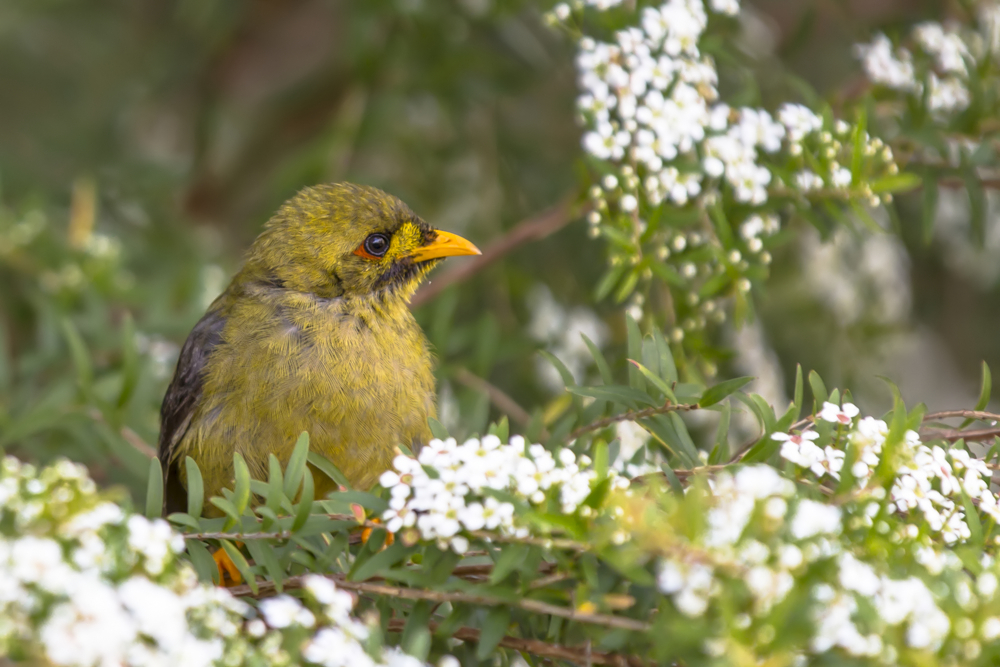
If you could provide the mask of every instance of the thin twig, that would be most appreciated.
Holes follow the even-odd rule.
[[[324,574],[341,589],[405,599],[469,604],[483,606],[506,606],[517,607],[529,612],[564,618],[581,623],[637,632],[646,632],[652,627],[647,623],[636,619],[606,614],[582,612],[574,609],[531,599],[514,600],[455,591],[438,591],[427,589],[401,587],[369,581],[357,582],[347,580],[344,575]],[[276,592],[273,582],[260,582],[255,596],[248,584],[228,589],[235,596],[266,597]],[[303,584],[303,577],[290,577],[283,582],[283,588],[287,590],[301,588]]]
[[[577,429],[570,433],[567,439],[572,440],[588,432],[601,429],[618,422],[627,421],[635,421],[659,414],[694,410],[699,408],[698,404],[676,404],[668,401],[663,406],[647,408],[639,411],[630,411],[598,420]]]
[[[526,536],[522,537],[479,530],[481,531],[469,531],[470,536],[497,543],[515,543],[541,547],[545,549],[563,549],[573,551],[587,551],[593,547],[567,538],[550,538]]]
[[[529,653],[544,658],[566,661],[577,664],[610,665],[616,667],[643,667],[655,664],[638,656],[591,650],[590,644],[580,647],[570,647],[538,640],[504,636],[497,646]],[[470,627],[459,627],[451,636],[462,641],[471,642],[479,642],[481,631]],[[388,626],[388,632],[401,632],[405,627],[406,619],[390,619]],[[440,626],[437,622],[430,621],[427,626],[432,633]]]
[[[157,457],[157,450],[148,444],[133,430],[127,426],[123,425],[119,430],[120,436],[130,445],[146,457],[151,459]],[[94,420],[111,428],[101,411],[94,408],[88,411],[89,416]]]
[[[924,422],[953,418],[965,418],[991,422],[1000,421],[1000,415],[988,412],[971,410],[953,410],[926,414],[923,419]]]
[[[545,238],[565,226],[575,218],[571,206],[572,198],[567,197],[563,202],[519,223],[502,237],[492,243],[484,250],[482,255],[473,260],[462,263],[444,272],[432,281],[424,284],[411,299],[411,307],[415,308],[431,300],[452,284],[466,280],[524,243]]]
[[[279,532],[259,533],[223,532],[186,533],[182,535],[185,539],[208,540],[235,540],[239,541],[256,540],[286,540],[291,539],[293,533],[286,531]]]
[[[1000,437],[1000,428],[992,428],[988,429],[972,430],[967,431],[948,429],[922,429],[920,433],[921,439],[940,439],[952,442],[959,440],[974,441],[979,441],[988,440],[995,437]]]
[[[486,380],[472,373],[464,368],[459,368],[452,374],[456,381],[474,390],[486,393],[490,400],[501,412],[506,414],[513,420],[523,426],[527,426],[531,421],[531,415],[512,398],[502,390]]]

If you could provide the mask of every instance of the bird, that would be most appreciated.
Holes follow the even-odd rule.
[[[403,443],[415,451],[432,438],[428,419],[436,416],[435,382],[430,344],[409,309],[409,301],[430,270],[446,257],[481,254],[477,247],[460,236],[431,227],[398,198],[373,187],[347,183],[308,186],[283,204],[250,247],[240,270],[187,336],[162,404],[158,455],[163,475],[164,515],[187,511],[186,457],[192,457],[202,474],[204,498],[216,496],[234,484],[234,452],[242,455],[254,479],[266,479],[272,453],[286,466],[300,432],[309,432],[310,448],[334,462],[354,488],[368,489],[389,466]],[[318,498],[338,488],[334,480],[319,474],[314,489]]]

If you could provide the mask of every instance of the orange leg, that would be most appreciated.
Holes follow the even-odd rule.
[[[228,587],[240,585],[243,581],[242,576],[235,564],[224,549],[221,547],[214,552],[213,557],[217,565],[220,577],[220,585]],[[227,574],[230,580],[227,583]]]
[[[387,531],[385,540],[383,544],[382,549],[386,548],[394,543],[394,534]],[[370,537],[372,530],[369,526],[362,530],[361,536],[361,540],[363,544],[367,542]],[[381,523],[380,519],[374,518],[370,520],[374,523]]]

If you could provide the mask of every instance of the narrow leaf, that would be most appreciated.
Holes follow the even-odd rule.
[[[228,540],[220,540],[220,544],[235,566],[242,576],[244,580],[250,587],[255,596],[258,592],[258,587],[255,576],[249,564],[243,555],[235,545]]]
[[[147,482],[147,488],[145,516],[151,519],[162,516],[163,510],[163,481],[162,470],[159,459],[155,457],[150,460],[148,477]]]
[[[186,481],[187,485],[188,514],[195,518],[201,517],[204,500],[204,489],[203,480],[198,465],[189,455],[185,460]]]
[[[309,446],[309,432],[303,431],[298,438],[292,454],[286,467],[285,473],[284,486],[285,495],[294,502],[306,471]]]
[[[506,606],[497,606],[489,611],[483,626],[476,651],[476,657],[480,660],[486,660],[494,655],[499,643],[506,633],[510,620],[510,608]]]
[[[304,526],[309,517],[313,503],[314,497],[314,483],[311,471],[305,468],[303,476],[302,490],[297,509],[295,519],[291,528],[291,532],[297,532]]]
[[[320,471],[336,482],[339,486],[343,487],[347,490],[353,489],[345,475],[332,461],[315,451],[310,451],[307,458],[308,462]]]
[[[715,404],[719,402],[734,393],[754,379],[753,377],[741,377],[728,380],[713,386],[706,390],[698,402],[699,406],[704,408]]]

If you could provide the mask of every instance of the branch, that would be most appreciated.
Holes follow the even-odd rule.
[[[441,292],[454,283],[466,280],[524,243],[545,238],[565,226],[576,217],[571,209],[572,197],[567,197],[559,204],[519,223],[502,237],[489,245],[482,255],[471,261],[466,262],[444,272],[436,279],[423,285],[411,299],[411,308],[415,308],[433,299]]]
[[[341,589],[405,599],[438,602],[462,603],[481,606],[511,606],[533,613],[564,618],[581,623],[636,632],[645,632],[651,629],[651,624],[631,618],[606,614],[582,612],[575,609],[531,599],[510,600],[486,595],[479,595],[454,591],[440,591],[417,588],[407,588],[369,581],[357,582],[347,580],[344,575],[328,574],[323,576],[329,578]],[[273,582],[259,582],[258,593],[254,596],[248,584],[227,589],[231,594],[238,597],[246,596],[261,597],[273,594],[277,591]],[[301,588],[303,576],[286,578],[282,587],[287,590]]]
[[[659,414],[678,411],[691,411],[699,408],[698,404],[676,404],[668,402],[662,406],[649,408],[638,411],[630,410],[620,414],[598,420],[577,429],[569,434],[568,440],[572,440],[588,432],[601,429],[615,423],[623,421],[635,421]]]
[[[923,419],[924,422],[933,421],[937,421],[950,418],[964,418],[985,421],[995,422],[1000,421],[1000,414],[981,411],[969,410],[952,410],[926,414]]]
[[[635,656],[593,650],[589,645],[581,647],[572,647],[549,643],[539,640],[504,636],[497,646],[526,652],[540,657],[566,661],[580,665],[611,665],[616,667],[653,665],[654,663]],[[478,642],[481,634],[480,630],[468,627],[460,627],[451,636],[456,639],[468,642]],[[390,619],[388,626],[388,632],[402,632],[405,626],[405,619]],[[428,627],[433,633],[440,624],[430,620]]]
[[[1000,428],[992,428],[988,429],[972,430],[967,431],[944,429],[939,430],[935,429],[924,429],[919,432],[922,439],[941,439],[953,442],[958,440],[977,441],[988,440],[995,437],[1000,437]]]

